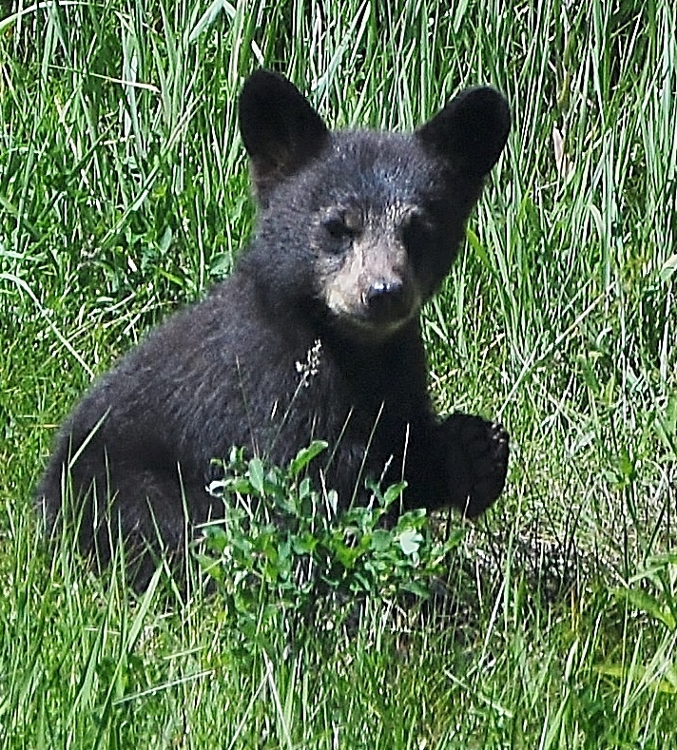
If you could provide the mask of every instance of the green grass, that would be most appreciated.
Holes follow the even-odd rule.
[[[0,747],[373,748],[677,748],[677,319],[675,289],[677,269],[677,14],[669,0],[572,3],[382,1],[196,3],[143,0],[30,4],[1,2],[0,35]],[[470,225],[469,243],[440,296],[425,311],[432,386],[439,407],[498,415],[511,431],[513,450],[508,490],[484,521],[468,533],[448,573],[452,600],[424,615],[369,601],[349,629],[300,627],[292,640],[265,624],[244,640],[216,597],[174,591],[162,573],[141,599],[129,592],[119,567],[99,578],[73,559],[68,539],[47,549],[32,507],[31,490],[45,462],[53,429],[90,382],[169,311],[197,297],[227,271],[252,228],[253,212],[234,106],[244,76],[262,62],[286,73],[302,87],[332,124],[408,128],[421,123],[461,86],[487,81],[507,93],[515,122],[509,143]],[[553,129],[563,136],[563,158],[556,157]]]

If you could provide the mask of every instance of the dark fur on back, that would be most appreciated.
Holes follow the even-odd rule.
[[[337,489],[344,505],[360,487],[360,472],[378,479],[389,465],[386,481],[406,478],[405,505],[432,508],[452,504],[474,517],[501,493],[507,468],[507,436],[501,428],[478,417],[456,414],[440,422],[433,413],[427,393],[427,369],[419,328],[419,307],[438,289],[456,255],[467,218],[506,139],[510,122],[506,101],[491,88],[469,89],[418,131],[408,134],[367,131],[330,131],[293,84],[272,73],[260,70],[246,82],[240,103],[241,133],[250,158],[260,210],[256,235],[231,277],[215,287],[205,300],[171,317],[91,388],[62,426],[37,494],[51,525],[59,518],[67,485],[82,518],[80,540],[83,550],[97,549],[99,560],[109,559],[111,538],[125,537],[135,549],[160,537],[170,550],[180,549],[187,528],[222,512],[204,487],[215,475],[211,459],[226,456],[232,446],[241,446],[283,465],[315,437],[329,441],[333,458],[323,469],[327,486]]]

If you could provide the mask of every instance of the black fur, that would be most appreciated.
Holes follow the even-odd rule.
[[[64,506],[62,491],[67,484],[82,518],[80,540],[83,550],[95,549],[104,563],[111,554],[109,538],[125,537],[134,549],[161,536],[168,549],[180,549],[187,528],[221,512],[204,487],[214,476],[211,459],[226,456],[234,444],[283,465],[314,438],[326,439],[335,453],[324,470],[326,485],[336,489],[345,505],[360,488],[360,471],[378,479],[389,464],[386,481],[406,478],[405,505],[432,509],[453,504],[471,517],[480,514],[503,490],[509,445],[503,429],[478,417],[456,414],[440,422],[433,413],[427,392],[427,369],[418,321],[419,306],[435,292],[449,270],[463,236],[465,220],[477,200],[485,176],[503,149],[511,121],[504,97],[487,87],[465,91],[420,130],[411,134],[365,131],[330,132],[296,87],[278,75],[259,70],[246,81],[240,103],[241,130],[251,161],[260,210],[256,235],[232,276],[200,303],[173,316],[92,387],[62,426],[37,494],[51,526]],[[319,364],[311,375],[298,372],[319,341]]]

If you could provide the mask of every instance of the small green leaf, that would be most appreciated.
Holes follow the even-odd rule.
[[[219,583],[223,583],[226,577],[226,572],[224,567],[219,563],[218,559],[202,554],[195,554],[195,558],[201,569],[207,573]]]
[[[387,488],[383,497],[383,503],[386,508],[390,507],[391,504],[400,498],[407,485],[407,483],[403,481],[392,485]]]
[[[204,532],[205,534],[205,541],[208,548],[218,554],[222,554],[226,547],[228,542],[227,535],[223,527],[219,525],[213,525],[207,527]]]
[[[403,552],[406,556],[411,556],[417,553],[424,539],[422,535],[417,531],[409,529],[402,532],[398,537],[398,541]]]
[[[233,492],[242,495],[246,495],[251,494],[253,488],[251,481],[243,477],[234,477],[224,482],[224,487]]]
[[[443,547],[446,552],[456,548],[463,540],[467,534],[467,527],[458,527],[448,531],[447,539],[444,542]]]
[[[370,542],[370,548],[377,553],[382,553],[392,545],[392,534],[384,529],[376,529],[373,533]]]
[[[264,489],[264,466],[262,460],[255,456],[249,463],[248,475],[253,489],[259,496],[263,496],[265,494]]]
[[[337,559],[345,569],[350,570],[354,567],[356,560],[361,556],[362,552],[357,548],[342,544],[335,547],[335,554]]]
[[[312,442],[309,446],[300,450],[295,458],[289,463],[289,474],[294,478],[318,455],[328,447],[328,442],[321,440],[317,440]]]
[[[311,532],[306,532],[301,535],[293,536],[291,542],[294,553],[300,555],[312,554],[318,545],[318,540]]]
[[[173,237],[171,226],[167,226],[164,231],[158,242],[158,246],[162,254],[166,254],[170,247]]]

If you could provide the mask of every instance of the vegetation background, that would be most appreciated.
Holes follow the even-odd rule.
[[[371,748],[677,748],[677,310],[677,11],[669,0],[516,1],[310,0],[99,0],[1,0],[0,26],[0,747]],[[73,559],[67,539],[49,548],[43,541],[30,498],[56,426],[89,383],[168,312],[193,299],[229,271],[252,228],[253,209],[235,115],[238,91],[246,74],[261,64],[289,74],[334,126],[414,127],[433,114],[453,92],[470,83],[489,82],[508,95],[515,129],[469,227],[467,247],[439,297],[424,311],[432,388],[441,409],[466,409],[500,417],[512,433],[513,454],[507,492],[480,524],[465,531],[448,579],[452,593],[438,610],[411,613],[375,593],[351,627],[299,628],[290,641],[264,617],[246,640],[216,596],[185,595],[160,581],[138,599],[127,589],[119,567],[99,578]]]

